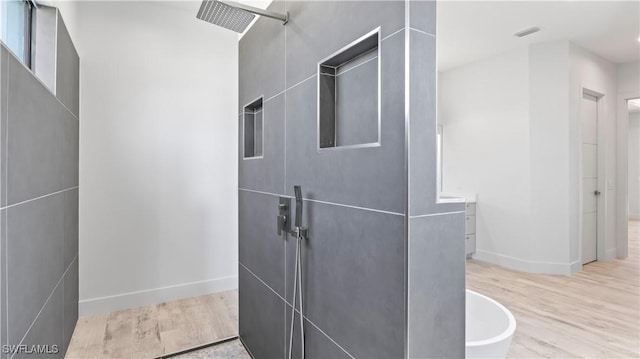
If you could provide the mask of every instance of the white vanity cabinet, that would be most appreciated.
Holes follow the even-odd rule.
[[[465,252],[467,257],[471,257],[471,255],[475,252],[476,248],[476,201],[468,201],[465,206]]]

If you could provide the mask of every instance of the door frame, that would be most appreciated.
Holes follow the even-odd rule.
[[[618,93],[616,104],[617,110],[617,131],[616,138],[617,142],[616,153],[616,178],[617,197],[616,200],[616,233],[617,257],[623,258],[628,256],[628,223],[629,219],[628,200],[628,144],[629,122],[627,101],[631,99],[640,98],[640,91],[631,91]]]
[[[606,220],[606,205],[609,194],[606,185],[606,144],[607,144],[605,123],[606,119],[606,101],[603,101],[606,96],[603,92],[597,91],[592,88],[581,85],[579,93],[580,104],[579,109],[579,152],[579,194],[578,249],[578,253],[579,263],[582,268],[583,264],[582,254],[584,211],[584,205],[583,196],[584,192],[583,169],[583,140],[582,136],[583,120],[582,104],[583,96],[586,94],[597,98],[597,145],[598,149],[597,154],[597,189],[601,191],[601,195],[597,199],[596,261],[606,261],[606,229],[607,225]]]

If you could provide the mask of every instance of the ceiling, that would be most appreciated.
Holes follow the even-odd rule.
[[[439,1],[437,16],[438,52],[438,71],[444,71],[512,50],[525,47],[532,43],[560,40],[568,40],[614,63],[622,63],[640,60],[640,1]],[[533,26],[541,28],[540,32],[522,38],[514,37],[514,33]]]

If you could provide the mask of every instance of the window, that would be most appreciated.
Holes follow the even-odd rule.
[[[6,45],[24,64],[30,67],[31,63],[31,25],[33,2],[25,0],[2,0],[0,3],[0,38]]]

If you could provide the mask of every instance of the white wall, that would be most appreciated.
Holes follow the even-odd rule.
[[[619,64],[617,67],[617,81],[618,93],[636,92],[640,91],[640,62],[630,62],[632,63]]]
[[[629,217],[632,219],[640,219],[640,112],[634,112],[629,114],[628,155],[629,166],[628,171],[628,178],[629,190],[628,194],[629,202]]]
[[[531,272],[568,273],[572,270],[569,258],[569,243],[568,238],[570,233],[569,210],[570,191],[569,176],[569,89],[569,41],[556,41],[530,45],[530,141],[531,207]]]
[[[74,36],[81,60],[80,196],[80,314],[85,315],[235,288],[237,284],[237,35],[198,20],[193,11],[161,2],[79,2],[61,9],[73,15],[68,24]]]
[[[527,258],[529,250],[529,193],[529,56],[527,48],[505,54],[439,74],[438,106],[439,122],[443,127],[443,193],[463,193],[478,194],[476,225],[477,248],[479,256],[494,256]]]
[[[614,65],[566,41],[555,41],[537,44],[439,74],[439,120],[443,125],[443,189],[445,193],[477,193],[476,258],[531,272],[566,274],[580,270],[581,202],[581,127],[579,105],[583,87],[605,94],[600,104],[602,108],[602,181],[614,185],[603,189],[607,250],[600,258],[609,259],[615,257],[615,104],[616,82]]]

